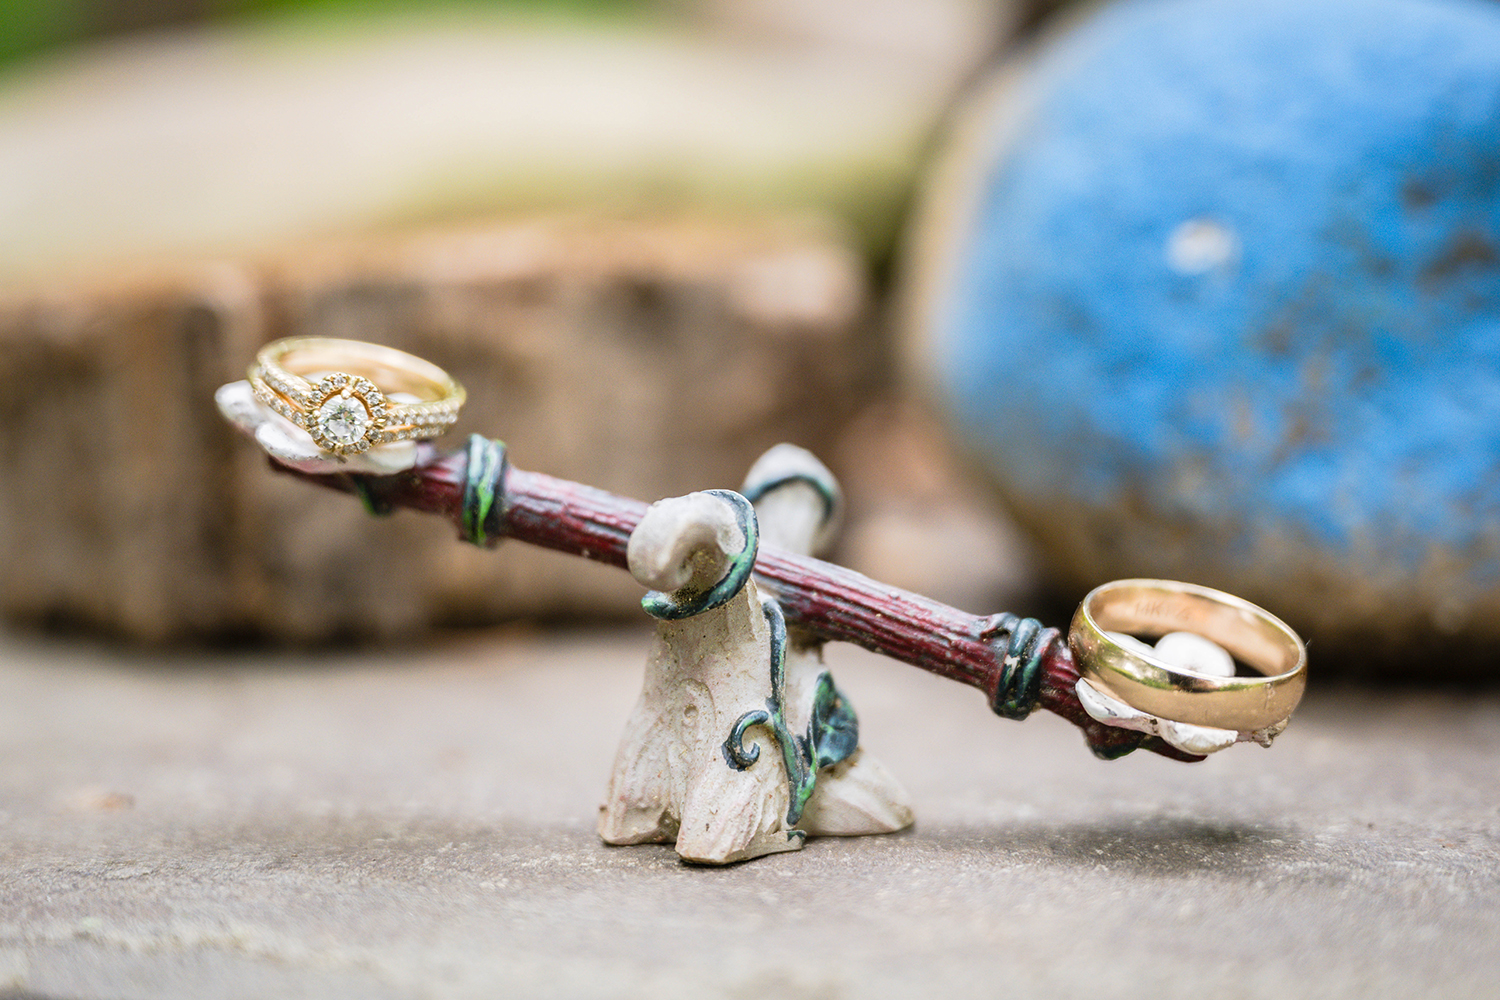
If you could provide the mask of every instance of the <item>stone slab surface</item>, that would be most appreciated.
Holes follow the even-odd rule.
[[[1111,764],[1093,760],[1072,728],[1047,715],[1017,725],[991,717],[980,694],[848,647],[830,649],[831,667],[860,710],[866,745],[909,785],[920,816],[913,832],[886,838],[814,841],[804,850],[721,870],[684,866],[668,847],[605,848],[591,828],[617,735],[636,693],[648,630],[461,634],[432,647],[363,655],[211,654],[188,662],[52,640],[0,635],[0,996],[62,998],[774,997],[1494,997],[1500,968],[1500,696],[1317,687],[1275,748],[1240,747],[1194,767],[1138,755]]]

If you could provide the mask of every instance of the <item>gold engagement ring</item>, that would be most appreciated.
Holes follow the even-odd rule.
[[[1134,579],[1110,582],[1091,591],[1080,604],[1070,627],[1069,642],[1083,678],[1134,709],[1165,720],[1243,732],[1258,732],[1285,723],[1300,700],[1306,687],[1306,650],[1302,639],[1284,622],[1250,602],[1211,588],[1168,580]],[[1176,631],[1194,632],[1222,646],[1236,659],[1256,672],[1256,676],[1215,676],[1174,665],[1118,641],[1110,632],[1141,636],[1159,636]]]
[[[382,443],[438,437],[454,424],[467,395],[461,385],[440,368],[420,358],[392,348],[359,341],[328,338],[285,338],[262,347],[247,374],[258,401],[306,431],[322,449],[338,456],[357,454]]]

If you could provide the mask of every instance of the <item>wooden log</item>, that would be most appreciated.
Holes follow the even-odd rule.
[[[11,619],[81,622],[146,641],[245,634],[294,641],[409,634],[435,624],[632,612],[637,595],[627,579],[531,551],[501,562],[457,546],[442,528],[420,520],[374,525],[352,506],[264,475],[261,463],[235,447],[211,400],[216,386],[239,377],[261,343],[289,334],[359,337],[410,350],[445,366],[469,388],[470,401],[457,431],[498,432],[554,470],[639,495],[661,496],[710,485],[735,485],[759,451],[786,438],[828,452],[837,429],[874,389],[863,266],[850,244],[831,227],[801,222],[616,222],[556,218],[322,245],[273,258],[154,269],[150,276],[119,274],[107,283],[13,296],[0,303],[0,451],[7,474],[0,481],[0,609]]]

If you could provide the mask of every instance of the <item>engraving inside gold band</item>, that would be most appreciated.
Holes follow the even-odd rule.
[[[1277,620],[1249,608],[1230,605],[1194,593],[1139,588],[1097,591],[1091,597],[1088,610],[1095,624],[1103,630],[1155,637],[1174,631],[1190,631],[1210,639],[1227,649],[1236,659],[1262,674],[1277,675],[1294,669],[1301,655],[1296,645],[1288,641],[1288,629]]]

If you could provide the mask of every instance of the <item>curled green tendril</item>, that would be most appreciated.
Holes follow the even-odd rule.
[[[1004,633],[1005,645],[992,644],[1001,657],[1000,677],[991,699],[992,710],[1003,717],[1016,720],[1025,719],[1038,705],[1040,694],[1043,654],[1058,634],[1055,629],[1044,629],[1036,619],[1019,617],[1013,614],[1003,613],[990,618],[981,634],[981,638],[990,639]]]
[[[835,486],[829,479],[806,472],[794,472],[752,484],[747,482],[742,489],[744,496],[753,504],[772,492],[783,486],[799,482],[811,486],[817,493],[823,504],[822,524],[826,524],[833,519],[838,505],[839,499]]]
[[[349,479],[353,492],[359,499],[366,512],[373,516],[388,516],[394,512],[394,506],[383,496],[377,492],[369,477],[362,475],[350,475]]]
[[[461,514],[461,540],[482,547],[493,547],[500,539],[499,528],[505,505],[504,481],[508,468],[507,450],[503,442],[474,434],[467,443]]]
[[[768,710],[756,710],[743,714],[736,722],[722,747],[726,761],[734,770],[745,770],[758,761],[760,756],[760,745],[752,745],[747,748],[744,744],[744,737],[748,729],[758,725],[768,725],[774,729],[773,716]]]
[[[780,747],[789,782],[788,826],[796,826],[816,786],[818,772],[848,759],[858,747],[858,721],[852,705],[841,695],[827,670],[817,676],[812,710],[806,736],[793,736],[786,722],[785,701],[785,656],[787,637],[785,618],[779,604],[767,596],[762,602],[762,611],[770,628],[771,670],[771,694],[764,709],[747,712],[736,721],[722,748],[727,763],[737,770],[744,770],[759,760],[760,746],[744,747],[745,732],[756,725],[767,728]]]
[[[753,570],[758,548],[758,524],[753,507],[741,494],[727,490],[708,490],[707,493],[729,502],[734,507],[737,525],[745,541],[744,547],[737,553],[726,554],[729,564],[726,574],[710,588],[695,592],[682,588],[670,594],[659,591],[648,592],[642,599],[642,606],[647,613],[661,620],[677,620],[697,615],[724,605],[743,589]]]
[[[1090,740],[1089,748],[1096,758],[1108,761],[1119,759],[1131,753],[1142,745],[1146,739],[1146,734],[1136,732],[1135,739],[1124,742],[1107,744],[1097,744]]]

